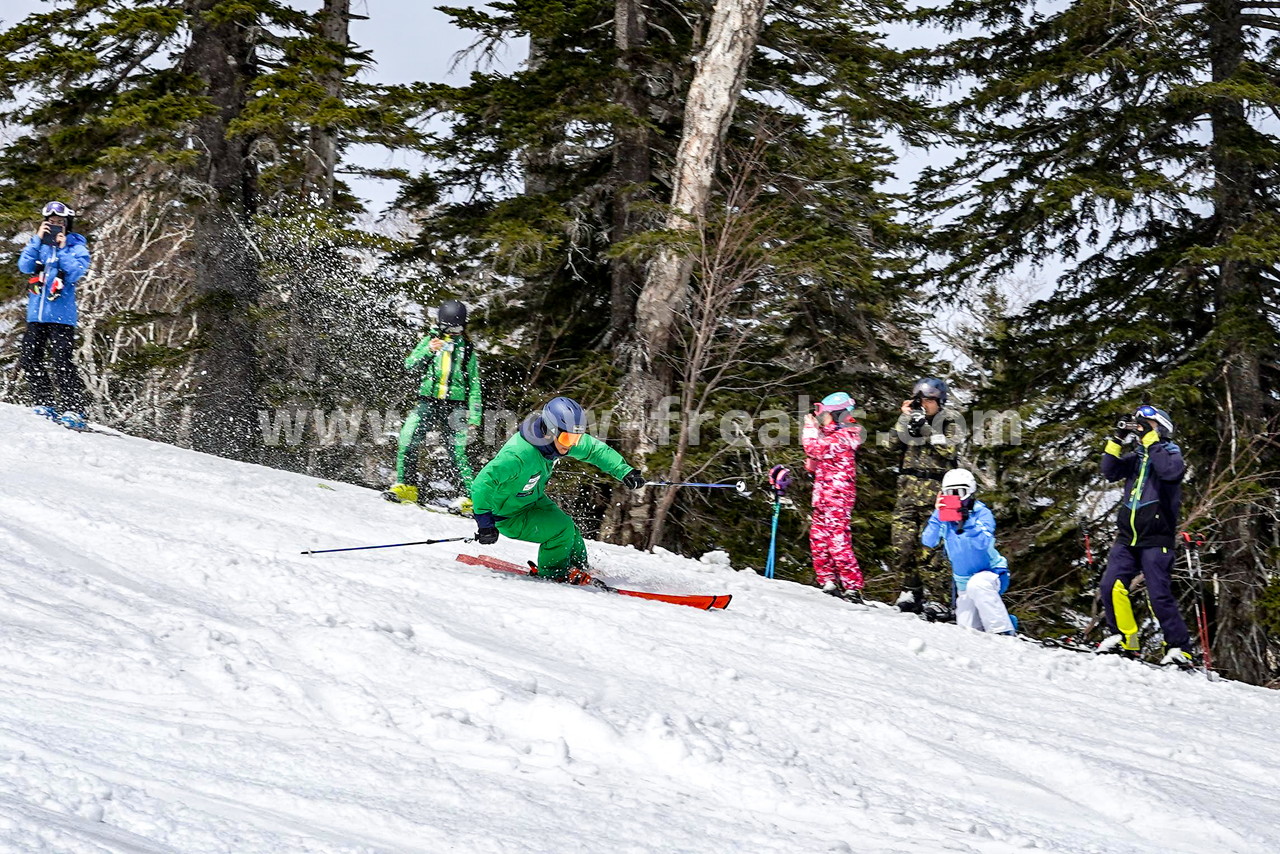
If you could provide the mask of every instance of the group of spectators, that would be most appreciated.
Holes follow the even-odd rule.
[[[477,477],[468,452],[481,424],[483,406],[478,357],[466,330],[467,306],[452,299],[438,307],[436,320],[406,359],[404,367],[419,377],[418,402],[399,434],[395,481],[383,495],[401,503],[422,501],[418,456],[427,433],[437,432],[448,446],[446,478],[462,487],[454,509],[480,521],[481,542],[496,540],[498,532],[543,544],[545,572],[558,576],[585,567],[586,554],[575,526],[542,492],[557,459],[575,455],[601,466],[632,488],[647,486],[642,475],[598,441],[583,441],[587,420],[575,400],[558,398],[531,417]],[[977,497],[977,481],[970,470],[958,466],[962,432],[943,380],[930,377],[917,381],[902,408],[893,433],[900,449],[897,497],[892,523],[892,568],[902,584],[895,603],[900,610],[989,632],[1012,635],[1017,629],[1001,598],[1009,584],[1008,562],[995,547],[995,516]],[[1135,577],[1142,574],[1168,649],[1164,663],[1190,664],[1193,643],[1172,591],[1171,577],[1185,463],[1173,439],[1174,425],[1167,412],[1146,404],[1118,424],[1105,446],[1101,464],[1105,479],[1126,484],[1100,593],[1111,633],[1099,649],[1133,655],[1138,651],[1138,627],[1129,596]],[[36,413],[74,429],[85,429],[85,387],[73,363],[78,284],[92,261],[85,238],[74,230],[75,212],[61,201],[45,204],[39,226],[20,254],[18,268],[30,279],[21,364],[28,379]],[[856,495],[857,453],[864,439],[851,394],[839,391],[824,398],[805,419],[801,440],[814,481],[810,535],[814,575],[824,592],[861,602],[864,577],[853,548],[850,526]],[[472,505],[478,477],[486,507]],[[496,514],[497,507],[518,508],[519,514]]]

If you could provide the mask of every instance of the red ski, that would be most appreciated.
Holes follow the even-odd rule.
[[[717,595],[697,595],[663,594],[623,589],[611,587],[583,572],[578,572],[573,578],[572,584],[583,585],[592,585],[622,595],[693,607],[703,610],[726,609],[732,598],[731,594]],[[497,571],[533,577],[533,568],[491,557],[459,554],[456,561],[464,564],[483,567]]]

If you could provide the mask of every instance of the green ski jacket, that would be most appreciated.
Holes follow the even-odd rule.
[[[524,435],[526,424],[508,440],[489,463],[478,473],[471,487],[475,516],[490,512],[498,517],[510,517],[538,501],[545,493],[546,486],[560,457],[556,455],[550,458]],[[633,468],[622,456],[602,441],[585,434],[580,441],[565,455],[589,463],[621,481]]]
[[[421,369],[424,375],[419,388],[421,398],[468,402],[468,424],[479,426],[482,422],[483,404],[477,357],[472,342],[464,335],[450,335],[431,328],[405,361],[405,368],[411,371]],[[436,338],[443,340],[446,346],[433,354],[430,349],[430,341]]]

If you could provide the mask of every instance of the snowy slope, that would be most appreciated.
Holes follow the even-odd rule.
[[[1280,852],[1280,693],[1018,643],[843,604],[812,590],[694,561],[591,544],[598,575],[634,588],[735,594],[728,612],[709,613],[460,567],[449,545],[306,557],[299,550],[470,534],[468,521],[385,503],[373,491],[231,462],[130,438],[71,433],[11,405],[0,410],[0,848],[4,852],[496,852],[1013,852]],[[533,548],[504,539],[488,553],[519,560]]]

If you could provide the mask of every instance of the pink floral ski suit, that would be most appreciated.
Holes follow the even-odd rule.
[[[806,469],[813,473],[815,480],[812,499],[813,511],[810,535],[813,565],[818,585],[834,580],[844,589],[863,589],[863,575],[851,544],[850,521],[856,497],[856,452],[862,443],[862,427],[856,424],[851,430],[833,423],[823,426],[807,419],[802,435],[803,448],[807,456]]]

